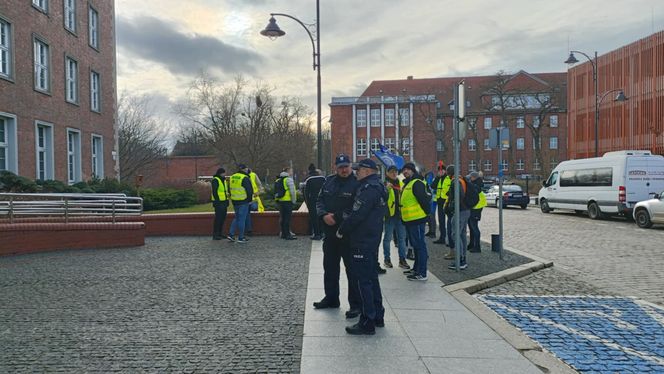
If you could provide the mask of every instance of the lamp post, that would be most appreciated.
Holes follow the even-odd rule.
[[[564,62],[569,65],[575,64],[579,62],[573,53],[578,53],[586,57],[591,64],[595,96],[595,130],[594,128],[595,136],[595,157],[599,157],[599,134],[600,104],[607,94],[613,92],[620,92],[613,101],[618,101],[622,102],[627,100],[622,89],[616,89],[605,92],[603,95],[600,95],[598,85],[598,55],[596,50],[594,53],[594,59],[582,51],[571,50],[568,59]]]
[[[260,32],[261,35],[274,39],[286,35],[285,31],[281,30],[276,22],[275,16],[280,16],[292,19],[301,25],[307,33],[312,43],[313,53],[313,69],[317,71],[317,159],[318,167],[322,169],[322,137],[321,114],[321,94],[320,49],[320,13],[319,0],[316,0],[316,19],[314,24],[305,24],[296,17],[282,13],[270,13],[271,17],[268,24],[265,29]],[[313,34],[310,28],[314,28]]]

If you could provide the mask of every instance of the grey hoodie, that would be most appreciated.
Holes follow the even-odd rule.
[[[286,177],[287,185],[288,188],[290,192],[291,198],[292,203],[295,204],[297,198],[296,194],[296,190],[293,178],[289,176],[290,175],[286,172],[281,172],[279,175],[280,179],[282,177]]]

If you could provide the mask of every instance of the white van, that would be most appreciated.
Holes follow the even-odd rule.
[[[548,213],[555,209],[570,209],[578,213],[587,212],[591,219],[598,219],[605,215],[624,215],[631,218],[632,210],[637,202],[649,199],[656,193],[660,193],[664,188],[664,157],[659,155],[652,155],[650,151],[618,151],[605,153],[602,157],[564,161],[557,165],[543,185],[539,192],[538,199],[542,213]]]

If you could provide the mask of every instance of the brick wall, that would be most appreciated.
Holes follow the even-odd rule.
[[[213,156],[174,156],[170,157],[166,157],[158,161],[153,168],[154,172],[145,175],[143,187],[178,186],[189,185],[197,180],[198,176],[212,176],[221,165],[217,157]],[[232,170],[227,170],[227,173],[232,172]]]

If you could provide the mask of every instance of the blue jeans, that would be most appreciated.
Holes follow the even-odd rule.
[[[453,221],[453,214],[447,214],[446,212],[447,220],[447,235],[448,241],[447,243],[449,248],[454,248],[454,238],[452,229]]]
[[[245,227],[246,222],[246,218],[249,212],[249,203],[244,203],[242,204],[234,204],[235,216],[231,224],[229,232],[229,236],[234,236],[237,230],[238,238],[240,239],[244,239]]]
[[[397,245],[399,257],[400,260],[405,260],[406,256],[406,245],[405,241],[406,237],[406,230],[399,216],[394,216],[385,219],[384,226],[383,246],[384,258],[386,261],[390,260],[390,249],[393,236],[395,231],[397,236]]]
[[[253,229],[251,215],[251,211],[258,211],[258,203],[255,201],[253,201],[247,205],[249,206],[247,217],[246,215],[245,227],[245,231],[248,232],[252,232]]]
[[[427,266],[428,254],[425,239],[425,223],[421,223],[416,225],[406,225],[407,230],[411,244],[414,248],[416,259],[414,266],[415,273],[419,275],[426,276],[427,274]]]
[[[461,240],[460,257],[460,264],[466,264],[466,250],[468,243],[466,235],[466,230],[468,222],[470,215],[470,210],[461,210],[459,214],[460,239]],[[453,232],[456,226],[452,225]],[[454,222],[454,218],[452,218],[451,222]],[[453,233],[456,235],[456,232]]]
[[[481,216],[482,209],[472,209],[470,215],[468,222],[468,226],[470,237],[470,241],[469,246],[472,251],[481,251],[481,244],[480,239],[481,233],[479,227],[479,223]]]

